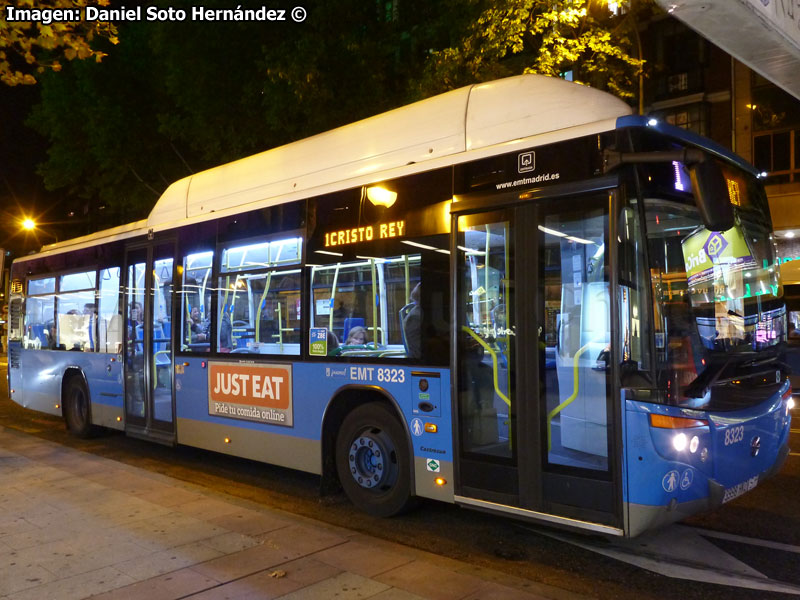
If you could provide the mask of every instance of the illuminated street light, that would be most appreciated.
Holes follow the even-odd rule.
[[[31,217],[26,217],[21,221],[21,225],[24,230],[28,232],[32,232],[34,236],[38,238],[38,234],[42,233],[53,238],[55,242],[59,242],[58,235],[44,229],[40,228],[36,222]]]

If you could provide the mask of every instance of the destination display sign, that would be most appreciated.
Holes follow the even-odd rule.
[[[375,239],[387,239],[401,237],[404,235],[405,227],[405,220],[399,220],[390,222],[344,229],[336,231],[325,232],[324,245],[327,247],[339,246],[374,240]]]

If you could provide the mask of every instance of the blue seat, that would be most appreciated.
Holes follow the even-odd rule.
[[[48,338],[45,332],[46,325],[42,324],[31,324],[31,332],[30,339],[38,339],[40,342],[42,348],[48,348]]]

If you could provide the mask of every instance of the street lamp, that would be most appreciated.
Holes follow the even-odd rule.
[[[55,242],[58,242],[58,236],[55,234],[45,230],[39,227],[35,221],[29,217],[27,217],[22,220],[21,225],[24,230],[28,232],[33,232],[35,237],[38,234],[35,232],[40,232],[54,238]]]

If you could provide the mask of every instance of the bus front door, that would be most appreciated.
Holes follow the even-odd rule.
[[[460,503],[617,535],[622,528],[611,380],[609,225],[610,194],[606,192],[538,200],[489,212],[457,216],[457,289],[456,410],[458,425],[456,500]]]
[[[129,249],[126,255],[125,292],[126,337],[125,342],[125,384],[126,432],[137,437],[142,437],[165,443],[175,443],[174,415],[172,325],[174,243],[162,243]]]

